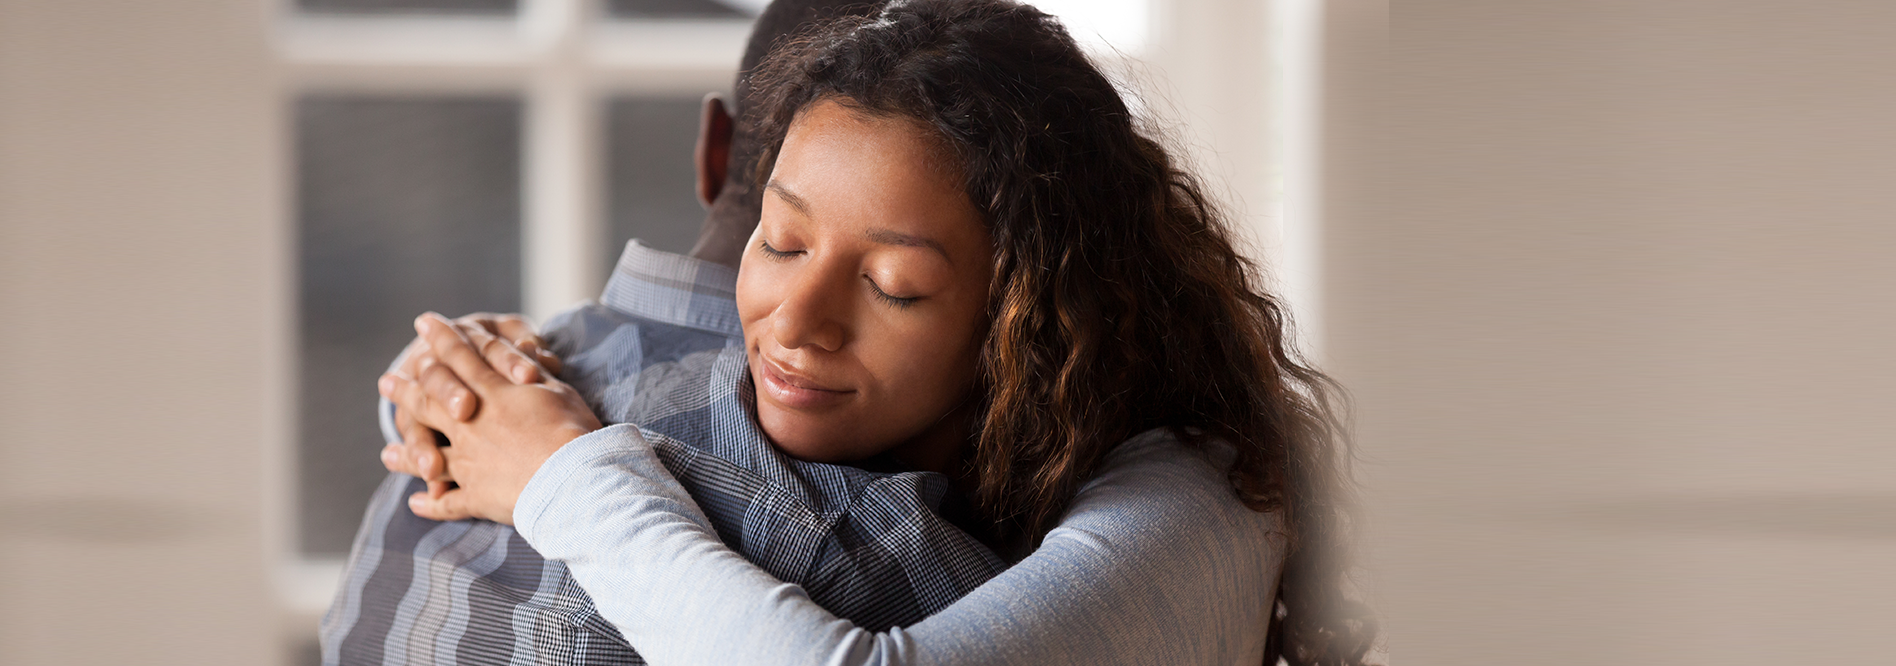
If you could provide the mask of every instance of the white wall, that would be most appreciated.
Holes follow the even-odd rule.
[[[0,664],[268,664],[281,653],[264,566],[262,453],[269,407],[270,327],[285,305],[274,299],[278,276],[278,107],[271,84],[259,2],[230,0],[6,0],[0,4],[0,311],[6,319],[0,375]]]
[[[1175,141],[1226,208],[1259,254],[1278,250],[1272,165],[1271,80],[1273,54],[1266,36],[1271,28],[1268,0],[1173,0],[1152,2],[1150,39],[1134,72],[1145,93],[1148,109],[1168,136]]]
[[[1362,443],[1372,471],[1380,557],[1397,664],[1888,663],[1896,597],[1896,433],[1896,314],[1889,291],[1896,283],[1896,199],[1889,196],[1896,167],[1896,4],[1875,1],[1607,0],[1580,2],[1390,2],[1386,61],[1348,68],[1337,92],[1331,147],[1361,167],[1331,169],[1333,212],[1325,224],[1331,358],[1358,396]],[[1332,2],[1366,20],[1334,30],[1374,29],[1379,3]]]

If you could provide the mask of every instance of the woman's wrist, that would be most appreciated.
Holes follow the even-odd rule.
[[[516,530],[532,544],[534,519],[542,514],[563,495],[562,488],[589,484],[591,480],[577,477],[585,473],[602,457],[614,455],[631,455],[646,445],[636,426],[616,424],[578,433],[563,445],[549,452],[522,486],[515,500],[514,523]]]

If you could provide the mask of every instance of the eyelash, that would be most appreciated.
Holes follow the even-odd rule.
[[[897,309],[909,309],[920,297],[896,297],[888,294],[880,289],[876,283],[865,274],[864,278],[878,299]],[[782,251],[770,246],[768,242],[760,240],[759,249],[770,259],[779,261],[786,260],[803,252],[800,251]]]
[[[867,281],[877,297],[892,306],[898,309],[907,309],[912,306],[920,297],[912,297],[904,298],[892,296],[882,291],[874,282],[866,276],[863,277]]]
[[[776,260],[784,260],[801,253],[800,251],[781,251],[771,247],[767,241],[760,240],[760,248],[763,253],[770,258]]]

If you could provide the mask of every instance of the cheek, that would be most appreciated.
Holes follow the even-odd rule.
[[[957,400],[974,376],[979,343],[973,340],[976,325],[954,318],[915,321],[889,327],[874,338],[879,344],[865,345],[864,360],[891,396],[899,395],[918,406],[927,405],[926,411]]]
[[[752,324],[766,318],[774,309],[779,300],[779,295],[772,286],[780,283],[770,278],[771,267],[755,265],[761,262],[745,261],[741,267],[735,290],[735,298],[740,319],[747,339],[752,337]]]

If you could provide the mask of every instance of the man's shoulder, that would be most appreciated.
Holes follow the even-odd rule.
[[[742,337],[648,317],[589,301],[559,313],[548,319],[541,334],[552,351],[563,358],[580,355],[615,341],[639,340],[642,344],[634,351],[646,363],[673,360],[686,354],[729,346]]]
[[[645,317],[617,308],[590,303],[563,312],[549,320],[543,335],[549,347],[564,363],[558,377],[576,389],[604,423],[636,422],[643,425],[660,416],[670,414],[710,398],[721,377],[710,371],[715,358],[734,352],[741,354],[741,338],[699,328]]]

